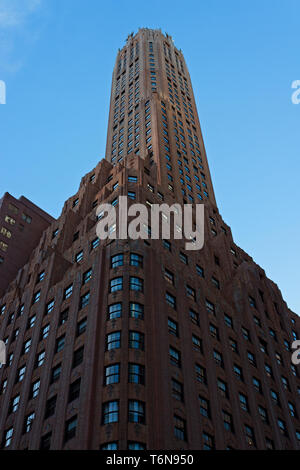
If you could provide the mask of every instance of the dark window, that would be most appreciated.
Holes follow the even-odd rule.
[[[65,430],[64,441],[66,442],[71,439],[75,437],[76,433],[77,425],[77,416],[74,416],[66,422],[65,426]]]
[[[69,390],[69,397],[68,401],[69,403],[79,398],[80,394],[81,379],[79,378],[70,385]]]
[[[141,278],[131,276],[130,279],[130,290],[143,292],[143,279],[139,279]]]
[[[69,285],[66,289],[65,287],[63,298],[63,300],[64,300],[68,299],[72,294],[73,288],[73,284]]]
[[[174,309],[176,310],[176,298],[172,295],[167,292],[166,293],[166,300],[168,304],[169,305]]]
[[[178,331],[178,326],[177,322],[176,322],[170,318],[168,318],[168,329],[169,333],[175,336],[179,336]]]
[[[86,293],[80,297],[79,309],[81,309],[85,307],[89,304],[90,296],[90,292],[88,292]]]
[[[206,384],[207,382],[207,378],[206,369],[198,364],[195,365],[196,379],[197,381],[203,384]]]
[[[199,400],[200,412],[201,415],[207,418],[210,418],[210,408],[209,401],[203,397],[201,396],[199,396]]]
[[[57,398],[56,394],[55,396],[54,396],[47,400],[45,410],[45,414],[44,419],[50,418],[49,417],[54,415],[56,406]]]
[[[56,365],[58,366],[53,367],[51,374],[51,378],[50,383],[53,383],[59,380],[61,372],[61,364]]]
[[[82,285],[84,285],[88,283],[90,281],[92,277],[92,269],[87,270],[83,275],[82,280]]]
[[[84,351],[84,347],[82,346],[74,352],[73,359],[73,363],[72,367],[74,368],[78,366],[78,365],[82,363],[83,359]]]
[[[128,421],[134,423],[145,424],[145,403],[137,400],[129,400],[128,405]]]
[[[56,340],[55,354],[56,353],[57,353],[63,350],[65,345],[65,335],[62,336]]]
[[[59,324],[62,325],[67,322],[68,319],[69,309],[66,309],[60,313],[60,319]]]
[[[234,432],[234,429],[232,415],[223,410],[222,409],[222,413],[224,426],[227,431]]]
[[[131,383],[140,384],[144,385],[145,383],[145,367],[139,364],[129,363],[128,368],[128,382]]]
[[[51,446],[51,442],[52,432],[50,432],[42,436],[40,444],[40,450],[49,450]]]
[[[85,332],[87,327],[87,318],[85,318],[78,322],[77,325],[76,335],[77,337],[79,336]]]
[[[170,346],[169,348],[169,352],[170,362],[171,364],[177,367],[181,367],[181,356],[180,352],[176,349]]]
[[[129,348],[136,349],[144,350],[144,334],[139,332],[133,331],[129,331]]]
[[[185,441],[187,440],[187,434],[186,425],[186,421],[176,415],[174,415],[174,434],[177,439]]]
[[[184,394],[183,387],[182,383],[181,383],[174,379],[171,380],[172,390],[172,396],[177,400],[183,402],[184,400]]]

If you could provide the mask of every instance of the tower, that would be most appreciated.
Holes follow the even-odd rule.
[[[286,305],[278,288],[250,256],[234,243],[230,229],[219,213],[216,203],[189,74],[182,53],[174,47],[171,37],[156,30],[141,29],[136,35],[130,35],[124,48],[119,52],[113,74],[107,141],[106,158],[82,179],[78,192],[66,201],[60,217],[44,231],[36,248],[0,300],[0,335],[7,347],[7,364],[0,369],[0,433],[3,449],[252,449],[297,449],[300,436],[298,395],[300,391],[299,371],[291,362],[291,343],[298,337],[299,319]],[[104,201],[117,207],[120,194],[149,207],[155,203],[205,203],[205,246],[200,252],[185,251],[183,240],[99,240],[96,235],[97,207]]]

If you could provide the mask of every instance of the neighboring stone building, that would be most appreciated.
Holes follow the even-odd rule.
[[[156,30],[141,29],[135,36],[129,36],[125,47],[119,52],[113,76],[106,158],[82,179],[78,192],[65,203],[60,217],[45,230],[29,259],[0,300],[0,339],[6,340],[8,364],[0,370],[0,436],[3,448],[14,449],[267,449],[295,449],[299,447],[300,432],[299,409],[300,378],[297,368],[291,364],[291,343],[299,334],[299,317],[289,310],[278,288],[252,259],[234,243],[230,229],[222,219],[216,204],[189,75],[181,52],[175,48],[170,37]],[[99,240],[96,235],[97,207],[102,202],[113,203],[117,208],[119,195],[127,195],[132,202],[153,203],[183,203],[200,202],[205,204],[205,245],[201,251],[184,251],[184,240]]]
[[[2,296],[9,283],[16,277],[18,270],[24,266],[33,250],[39,242],[42,233],[54,220],[52,217],[23,196],[18,199],[6,192],[0,200],[0,296]]]

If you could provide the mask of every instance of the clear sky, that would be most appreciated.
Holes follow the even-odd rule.
[[[55,217],[59,215],[65,200],[76,192],[82,176],[93,168],[104,155],[112,70],[118,48],[123,46],[128,33],[137,31],[139,27],[160,28],[173,36],[176,46],[183,50],[191,76],[219,209],[225,221],[231,226],[235,241],[265,269],[268,276],[278,284],[290,308],[300,314],[299,277],[300,253],[299,181],[300,165],[300,105],[291,104],[292,82],[300,78],[300,31],[299,0],[185,0],[152,0],[148,2],[140,0],[0,0],[0,79],[7,83],[7,105],[0,105],[0,197],[6,190],[17,197],[23,194]]]

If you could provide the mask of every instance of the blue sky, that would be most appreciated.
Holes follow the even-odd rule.
[[[176,46],[183,50],[191,76],[217,200],[222,217],[232,228],[235,241],[265,269],[268,276],[278,284],[290,308],[300,314],[299,279],[300,251],[298,245],[300,240],[299,195],[300,151],[300,105],[291,104],[292,82],[300,78],[299,41],[300,37],[299,0],[254,0],[250,2],[233,0],[140,1],[62,0],[0,0],[0,80],[5,80],[7,88],[7,105],[0,105],[0,195],[7,191],[17,197],[24,195],[56,217],[60,214],[64,201],[76,192],[81,178],[104,156],[112,71],[117,49],[123,45],[128,33],[137,31],[138,27],[160,28],[173,36]]]

